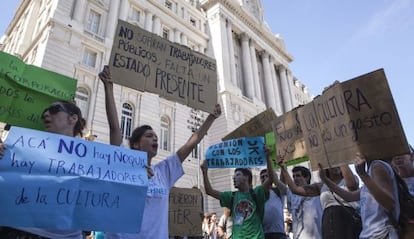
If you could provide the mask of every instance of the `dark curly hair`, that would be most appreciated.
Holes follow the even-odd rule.
[[[153,130],[151,126],[147,125],[143,125],[135,129],[132,133],[131,137],[129,139],[129,145],[131,149],[134,149],[133,145],[138,142],[147,130]]]

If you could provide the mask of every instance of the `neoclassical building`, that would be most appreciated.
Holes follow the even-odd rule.
[[[287,52],[282,38],[272,33],[263,16],[263,9],[259,0],[68,0],[22,0],[14,16],[0,42],[0,50],[18,56],[28,64],[32,64],[77,79],[76,102],[81,109],[87,124],[87,128],[97,135],[95,141],[109,143],[109,134],[105,110],[103,86],[98,77],[98,73],[109,60],[117,20],[122,19],[176,43],[181,44],[215,59],[217,63],[218,97],[224,113],[213,125],[208,134],[189,158],[184,163],[185,174],[177,183],[177,187],[198,187],[203,188],[199,163],[204,151],[209,145],[219,142],[221,138],[254,116],[268,108],[273,108],[276,114],[280,115],[299,105],[309,102],[311,98],[307,88],[294,76],[289,67],[294,58]],[[133,129],[141,124],[150,124],[159,135],[159,149],[156,161],[164,158],[176,150],[184,143],[208,114],[159,97],[153,94],[115,85],[114,93],[125,144]],[[220,190],[234,189],[232,179],[233,170],[228,169],[210,170],[210,178],[214,187]],[[215,199],[205,197],[205,207],[206,211],[219,211],[219,205]],[[257,169],[252,169],[255,175],[254,184],[260,183]]]

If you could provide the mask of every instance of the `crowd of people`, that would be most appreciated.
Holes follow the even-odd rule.
[[[363,154],[356,153],[354,163],[358,176],[353,173],[348,165],[319,170],[320,182],[311,183],[311,174],[308,168],[301,166],[294,166],[291,177],[282,159],[278,160],[281,168],[280,177],[275,173],[268,149],[265,145],[267,167],[260,172],[260,185],[253,185],[253,174],[249,168],[236,168],[232,178],[236,191],[217,191],[210,182],[206,160],[201,165],[206,194],[218,200],[223,208],[222,216],[218,217],[216,212],[205,213],[201,229],[204,239],[327,239],[381,239],[414,238],[414,221],[408,218],[404,228],[398,227],[401,211],[398,185],[400,177],[412,196],[414,192],[414,154],[411,147],[411,153],[396,156],[390,159],[366,159]],[[164,239],[168,238],[168,223],[169,191],[184,173],[182,163],[203,138],[213,123],[221,114],[221,107],[217,103],[215,110],[182,146],[175,153],[154,165],[151,160],[157,155],[158,138],[156,133],[150,125],[140,126],[133,131],[129,141],[129,149],[147,152],[148,190],[146,196],[141,229],[139,233],[114,233],[90,232],[86,234],[80,230],[57,230],[41,228],[7,227],[0,227],[0,238],[24,239],[61,238],[69,239],[96,238],[119,239],[157,238]],[[57,101],[46,108],[41,115],[45,130],[49,132],[74,137],[82,136],[82,132],[85,122],[79,109],[73,102]],[[109,67],[105,67],[99,75],[105,90],[105,102],[110,134],[110,144],[119,146],[123,143],[115,104]],[[6,148],[4,143],[0,141],[0,159]],[[284,211],[287,206],[288,217]],[[359,180],[364,183],[361,187]],[[163,190],[151,190],[157,188]]]

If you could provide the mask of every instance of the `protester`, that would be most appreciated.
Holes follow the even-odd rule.
[[[225,207],[223,211],[223,215],[220,218],[218,225],[218,234],[220,239],[231,239],[232,237],[232,222],[231,211],[230,209]]]
[[[233,177],[233,181],[234,185],[238,190],[234,192],[228,191],[220,192],[212,188],[208,176],[208,169],[205,159],[201,166],[206,193],[211,196],[219,200],[222,207],[230,208],[233,220],[232,237],[236,239],[263,239],[264,235],[262,225],[263,220],[265,203],[269,196],[269,189],[274,179],[274,175],[270,174],[263,185],[252,188],[252,172],[246,168],[236,168]],[[270,151],[266,147],[267,170],[271,171],[273,170],[272,163],[270,159]]]
[[[44,110],[41,116],[45,129],[47,132],[59,134],[73,137],[82,136],[82,132],[85,123],[80,110],[75,104],[65,101],[57,101]],[[44,239],[48,238],[59,239],[82,239],[82,231],[78,230],[61,230],[38,228],[29,228],[17,227],[13,228],[7,227],[0,227],[0,238],[15,239],[21,238],[28,239]],[[0,159],[4,156],[5,145],[0,139]]]
[[[209,237],[207,238],[212,239],[217,239],[218,237],[218,227],[217,214],[214,212],[213,211],[210,215],[210,219],[208,227],[208,231],[207,232]]]
[[[286,239],[286,235],[284,223],[284,217],[283,213],[284,203],[284,197],[286,194],[287,189],[286,185],[282,183],[276,175],[273,175],[274,181],[271,185],[269,189],[269,198],[265,204],[265,210],[263,224],[263,228],[265,239]],[[260,178],[262,185],[266,182],[266,179],[270,177],[267,169],[263,169],[260,173]],[[275,172],[270,172],[271,174],[275,174]],[[273,187],[273,183],[276,185],[276,187]]]
[[[302,196],[309,197],[320,196],[320,200],[323,208],[322,225],[322,239],[349,239],[358,238],[361,227],[354,223],[353,222],[353,218],[350,212],[355,212],[355,209],[359,206],[358,203],[347,203],[342,198],[337,195],[333,194],[325,184],[321,182],[307,185],[299,186],[296,185],[288,173],[285,166],[281,162],[281,167],[283,172],[284,178],[288,185],[292,193]],[[339,186],[350,191],[358,190],[358,178],[353,174],[348,166],[342,166],[340,167],[331,168],[326,170],[328,176],[333,182]]]
[[[391,161],[392,165],[399,175],[400,177],[404,179],[411,194],[414,195],[414,164],[413,166],[414,156],[413,149],[410,145],[410,152],[411,153],[393,157]]]
[[[203,239],[209,239],[209,229],[210,219],[211,215],[208,213],[204,213],[204,216],[202,224],[202,231]]]
[[[366,158],[361,154],[357,152],[355,159],[355,167],[358,174],[364,184],[362,188],[353,192],[346,191],[339,187],[330,179],[326,175],[322,169],[320,172],[320,177],[332,191],[336,193],[348,201],[355,201],[360,200],[361,208],[362,230],[359,237],[361,239],[381,238],[398,239],[397,229],[393,227],[393,221],[397,221],[400,213],[399,207],[397,183],[392,167],[387,162],[380,160],[373,160],[368,163],[368,173],[366,170]]]
[[[398,175],[403,179],[407,186],[409,193],[414,196],[414,168],[413,164],[414,156],[413,149],[410,145],[410,152],[411,153],[393,157],[391,162]],[[400,239],[409,239],[414,238],[414,220],[407,218],[405,218],[407,225],[404,226],[404,228],[401,228]]]
[[[293,239],[320,239],[322,234],[322,209],[321,202],[319,197],[309,197],[297,195],[288,190],[287,195],[287,206],[289,211],[292,216],[292,225]],[[295,166],[292,171],[293,180],[296,186],[301,187],[310,184],[311,180],[311,174],[309,169],[305,167],[301,166]],[[284,172],[282,169],[282,175],[284,178]]]
[[[145,201],[145,205],[140,233],[107,233],[105,238],[110,239],[120,238],[124,239],[129,238],[149,238],[153,239],[160,238],[164,239],[168,238],[168,216],[169,192],[175,183],[184,173],[182,163],[202,139],[216,118],[220,116],[221,112],[220,104],[215,105],[214,114],[210,114],[199,128],[177,152],[156,164],[152,166],[152,159],[156,156],[158,148],[158,138],[151,126],[145,125],[139,127],[134,130],[129,140],[130,149],[147,152],[147,167],[149,178],[147,195]],[[105,66],[99,76],[103,83],[105,88],[105,98],[108,121],[110,126],[110,143],[114,145],[121,145],[122,141],[122,136],[118,129],[120,129],[113,94],[113,83],[109,81],[111,78],[109,66]]]

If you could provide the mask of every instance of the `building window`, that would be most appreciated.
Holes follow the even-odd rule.
[[[165,28],[163,28],[163,30],[162,37],[168,40],[169,39],[169,35],[170,33],[169,29]]]
[[[84,52],[82,59],[82,63],[93,68],[95,68],[96,64],[97,57],[97,53],[92,51],[93,50],[85,49]]]
[[[196,20],[194,18],[190,18],[190,24],[195,27],[196,27]]]
[[[88,114],[89,104],[89,91],[84,87],[78,87],[76,91],[75,99],[76,105],[80,108],[82,115],[82,117],[86,119]]]
[[[131,20],[133,21],[140,22],[141,16],[141,11],[133,8],[132,11],[131,16]]]
[[[169,8],[167,9],[172,9],[172,2],[167,0],[165,0],[165,7]]]
[[[101,18],[101,14],[100,14],[93,10],[90,10],[87,22],[86,29],[88,31],[92,33],[97,34],[99,33],[99,29]]]
[[[133,116],[133,108],[129,103],[125,103],[122,105],[121,122],[121,127],[122,137],[125,139],[129,139],[129,138],[131,135],[132,124]]]
[[[161,122],[160,139],[160,143],[159,148],[163,150],[170,151],[171,149],[170,131],[170,121],[168,117],[166,116],[162,116],[161,118]]]

